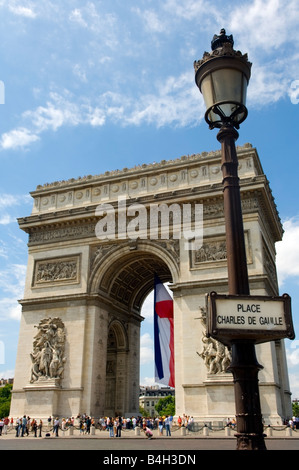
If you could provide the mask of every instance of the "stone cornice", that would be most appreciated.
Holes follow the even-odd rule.
[[[20,228],[30,234],[29,245],[35,245],[47,243],[54,243],[68,240],[95,237],[95,225],[99,219],[95,216],[96,204],[85,208],[79,207],[68,210],[34,215],[18,219]],[[151,204],[170,203],[198,203],[203,204],[204,220],[223,217],[223,209],[222,182],[208,185],[165,192],[153,195],[148,195],[132,200],[127,201],[127,205],[137,202],[147,207]],[[264,175],[258,175],[250,178],[245,178],[240,181],[243,213],[260,212],[264,220],[267,220],[268,230],[272,234],[274,241],[280,240],[283,232],[280,220],[268,181]],[[117,214],[117,202],[113,201],[112,203]]]
[[[172,161],[141,165],[139,169],[134,168],[120,171],[116,170],[103,175],[70,180],[66,182],[57,182],[40,187],[31,193],[34,200],[32,214],[40,215],[52,213],[62,213],[68,210],[73,211],[78,209],[89,210],[90,206],[94,206],[103,203],[112,203],[120,197],[131,199],[157,197],[161,194],[167,198],[169,192],[173,193],[184,190],[189,190],[221,184],[222,178],[220,151],[218,151],[182,157]],[[241,179],[262,175],[263,171],[256,151],[250,144],[246,144],[242,147],[238,147],[239,165],[239,174]]]
[[[105,173],[97,175],[89,175],[77,178],[71,178],[67,180],[58,181],[37,186],[36,190],[31,192],[33,196],[54,190],[56,191],[60,189],[70,189],[97,183],[106,183],[112,180],[123,178],[138,176],[147,174],[153,172],[161,171],[178,168],[187,164],[198,163],[206,164],[215,159],[220,159],[220,150],[204,152],[199,154],[185,155],[175,159],[169,160],[162,160],[158,163],[141,164],[131,168],[124,168],[121,170],[106,171]],[[247,143],[242,146],[237,146],[237,150],[238,154],[247,153],[252,149],[252,144]]]

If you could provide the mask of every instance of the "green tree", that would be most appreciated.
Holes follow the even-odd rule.
[[[172,415],[172,417],[175,413],[175,397],[174,397],[170,395],[164,398],[160,398],[158,402],[155,407],[156,410],[160,416],[167,415]]]
[[[295,402],[293,402],[292,405],[293,416],[298,417],[299,417],[299,402],[297,401]]]
[[[147,412],[145,411],[144,407],[140,406],[139,407],[139,414],[144,417],[147,416]]]
[[[6,384],[5,386],[0,388],[0,416],[1,418],[9,416],[10,409],[11,397],[12,384]]]

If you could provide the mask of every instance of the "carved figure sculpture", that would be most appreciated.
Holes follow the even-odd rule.
[[[33,351],[30,355],[32,363],[30,382],[32,383],[37,381],[42,378],[45,379],[60,379],[63,375],[65,359],[64,355],[65,341],[65,327],[60,318],[56,317],[57,318],[46,318],[40,321],[39,325],[37,327],[38,331],[33,342]]]
[[[200,318],[204,328],[202,339],[203,345],[203,351],[198,354],[204,361],[209,373],[212,374],[225,373],[231,361],[231,354],[229,349],[221,343],[214,339],[206,336],[206,310],[202,307],[200,307],[201,314]]]

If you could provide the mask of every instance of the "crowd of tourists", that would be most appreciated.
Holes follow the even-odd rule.
[[[7,417],[0,419],[0,435],[15,431],[15,437],[25,437],[32,433],[34,437],[53,436],[59,436],[59,431],[65,431],[71,428],[78,430],[81,435],[86,434],[90,434],[92,428],[109,432],[109,437],[121,437],[122,433],[129,430],[134,430],[138,426],[144,432],[146,437],[150,440],[153,435],[153,431],[157,430],[159,436],[170,436],[173,428],[176,430],[182,427],[186,428],[190,431],[195,431],[194,424],[194,420],[192,416],[178,416],[175,420],[173,416],[141,417],[142,416],[124,417],[120,416],[114,417],[104,417],[97,419],[91,417],[84,413],[84,414],[69,418],[60,418],[50,416],[47,420],[35,419],[25,415],[22,417],[15,419]],[[283,424],[295,430],[299,430],[299,417],[294,417],[289,420],[285,420]],[[227,418],[225,425],[234,429],[236,426],[236,419]]]
[[[109,437],[121,437],[122,431],[133,430],[138,427],[144,432],[147,438],[151,439],[153,434],[153,430],[158,429],[159,435],[171,436],[171,431],[174,424],[179,428],[184,426],[191,430],[194,422],[193,417],[183,415],[178,417],[175,422],[173,416],[141,417],[142,416],[124,417],[120,416],[114,417],[103,417],[96,420],[85,413],[76,417],[66,418],[50,417],[45,421],[35,419],[25,415],[16,419],[6,417],[0,420],[0,435],[7,434],[8,431],[15,430],[15,437],[26,437],[31,433],[36,437],[42,437],[43,434],[50,435],[59,436],[59,431],[65,431],[72,427],[79,430],[80,434],[90,434],[92,426],[99,430],[109,432]]]

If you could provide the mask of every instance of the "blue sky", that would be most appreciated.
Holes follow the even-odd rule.
[[[219,0],[98,0],[85,1],[67,0],[0,0],[1,27],[0,32],[0,79],[5,87],[5,103],[0,105],[0,160],[1,164],[0,215],[0,376],[13,377],[21,310],[16,300],[23,297],[24,280],[27,260],[27,237],[18,227],[15,218],[30,215],[32,202],[29,194],[37,185],[162,160],[220,148],[214,131],[210,131],[203,118],[204,112],[203,100],[194,82],[193,62],[209,51],[211,38],[223,28],[234,36],[235,48],[247,53],[253,65],[247,100],[249,116],[240,129],[239,145],[249,142],[257,149],[265,172],[269,180],[285,230],[284,241],[277,244],[277,262],[281,293],[286,292],[292,296],[295,330],[299,325],[298,313],[299,305],[299,186],[298,181],[299,53],[296,45],[298,41],[299,6],[298,0],[261,0],[230,2]],[[145,319],[142,330],[141,379],[142,384],[151,383],[153,375],[152,306],[148,301],[144,313]],[[286,342],[292,397],[299,396],[299,340]]]

